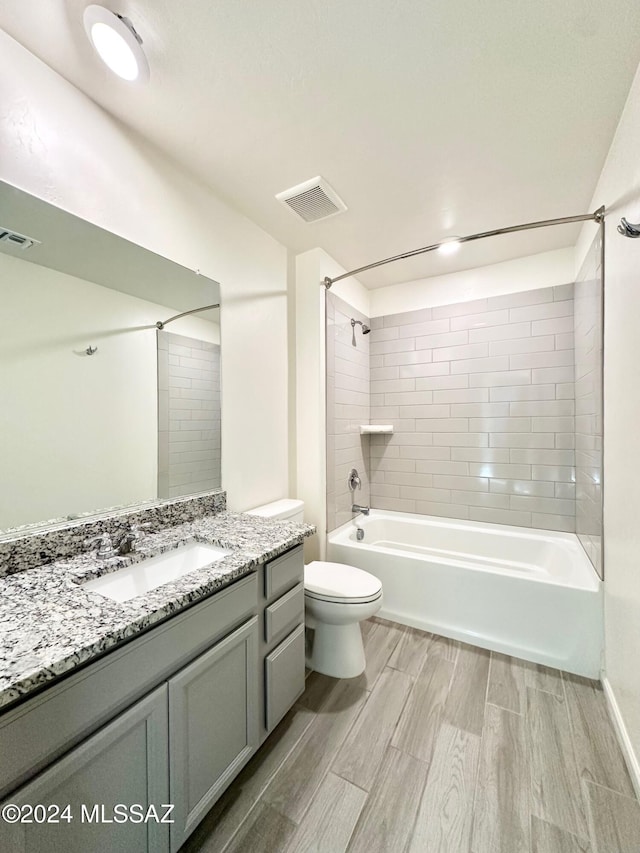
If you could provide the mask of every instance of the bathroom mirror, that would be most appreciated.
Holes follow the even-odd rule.
[[[0,393],[0,532],[93,514],[109,508],[132,505],[220,487],[220,391],[219,386],[220,308],[190,315],[170,323],[159,333],[156,323],[196,308],[220,303],[220,284],[0,181]],[[178,467],[171,487],[166,476],[170,461]],[[206,468],[206,479],[196,474]]]

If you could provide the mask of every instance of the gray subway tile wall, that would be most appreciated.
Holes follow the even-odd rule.
[[[369,474],[372,506],[379,508],[575,532],[574,367],[573,284],[560,286],[376,318],[371,322],[371,422],[393,422],[394,434],[370,436]]]
[[[327,398],[328,530],[352,519],[351,500],[378,508],[572,532],[577,531],[595,566],[601,565],[601,455],[602,451],[601,296],[600,244],[594,244],[576,289],[575,318],[573,284],[367,319],[330,292],[327,301]],[[360,436],[362,423],[394,423],[393,435]],[[354,496],[347,488],[346,478],[351,466],[359,469],[364,488]],[[351,329],[351,316],[372,326],[369,337]]]
[[[575,342],[576,364],[575,389],[576,415],[575,440],[576,468],[576,532],[598,574],[603,577],[602,552],[602,507],[603,385],[602,362],[603,340],[603,292],[602,237],[599,231],[590,248],[575,285]]]
[[[158,497],[173,497],[221,488],[221,414],[220,391],[220,346],[164,331],[157,331],[158,357]]]
[[[360,326],[351,327],[351,317],[370,326],[370,320],[329,291],[326,302],[327,479],[327,529],[332,530],[352,518],[351,505],[355,502],[365,505],[370,503],[369,480],[369,437],[360,435],[360,426],[369,423],[370,411],[370,339],[373,333],[363,335]],[[349,471],[354,467],[359,471],[363,487],[354,493],[349,490],[347,483]]]

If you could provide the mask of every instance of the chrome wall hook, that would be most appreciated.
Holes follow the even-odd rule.
[[[622,217],[620,223],[617,227],[617,231],[622,235],[631,238],[640,238],[640,224],[633,224],[628,222],[626,218]]]

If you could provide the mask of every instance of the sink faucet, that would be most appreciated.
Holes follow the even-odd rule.
[[[143,529],[148,529],[150,525],[146,524],[130,524],[129,529],[124,532],[118,541],[117,546],[117,554],[121,556],[134,553],[137,545],[144,537]]]
[[[362,506],[357,504],[353,504],[351,512],[355,513],[359,512],[365,515],[369,515],[370,511],[370,507],[366,506]]]
[[[97,558],[102,559],[110,558],[117,555],[117,551],[114,547],[109,533],[103,533],[85,541],[84,545],[91,548],[95,545],[97,545],[96,554]]]

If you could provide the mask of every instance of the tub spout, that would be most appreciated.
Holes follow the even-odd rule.
[[[360,512],[364,515],[369,515],[370,511],[370,507],[353,504],[352,507],[352,512],[356,513]]]

